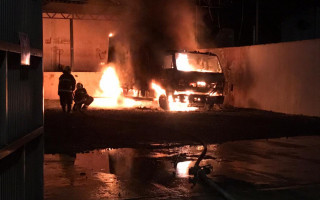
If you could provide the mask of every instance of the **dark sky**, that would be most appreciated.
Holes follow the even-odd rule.
[[[234,44],[227,44],[230,46],[253,45],[253,31],[256,24],[256,6],[259,1],[259,7],[258,11],[259,15],[258,26],[258,44],[279,42],[284,41],[288,41],[282,33],[283,25],[292,19],[296,20],[295,27],[290,27],[295,31],[303,31],[307,29],[315,29],[316,25],[314,24],[317,18],[319,18],[316,8],[320,9],[320,1],[314,0],[221,0],[219,5],[218,0],[213,0],[209,1],[205,0],[196,1],[201,6],[211,5],[211,9],[205,7],[201,8],[204,14],[202,19],[208,29],[203,31],[201,35],[205,38],[205,42],[208,38],[220,38],[218,36],[222,29],[232,29],[234,32]],[[219,40],[214,42],[219,46]],[[302,39],[310,39],[308,38],[300,38]]]

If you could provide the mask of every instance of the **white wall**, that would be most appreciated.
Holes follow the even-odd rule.
[[[252,46],[229,48],[214,49],[208,50],[219,55],[221,61],[225,71],[228,84],[228,90],[233,84],[233,90],[227,95],[225,103],[233,106],[247,108],[253,108],[291,114],[299,114],[313,116],[320,116],[320,39],[315,40],[308,40],[304,41]]]
[[[87,20],[73,20],[73,31],[74,53],[74,62],[73,71],[92,71],[90,72],[100,71],[100,62],[105,62],[107,58],[109,41],[108,37],[109,33],[115,31],[115,25],[109,21]],[[49,19],[43,18],[43,61],[44,71],[48,72],[58,71],[59,57],[59,50],[60,52],[60,64],[65,66],[70,64],[70,19]]]
[[[80,82],[83,84],[87,91],[89,95],[94,96],[96,91],[96,90],[100,88],[99,83],[100,85],[100,80],[102,76],[102,72],[74,72],[72,73],[77,83]],[[62,73],[60,72],[44,72],[44,99],[59,99],[58,92],[58,88],[59,78]]]

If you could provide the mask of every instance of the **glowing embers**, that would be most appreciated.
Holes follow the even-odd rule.
[[[115,109],[126,108],[141,107],[139,103],[132,99],[123,97],[122,96],[118,98],[120,99],[107,98],[103,98],[99,97],[94,98],[94,102],[90,105],[90,107],[97,108],[102,108]]]
[[[174,98],[172,97],[174,96],[170,95],[168,97],[169,107],[170,111],[194,111],[199,109],[196,107],[191,107],[190,108],[189,103],[190,105],[188,96],[184,96],[184,98],[182,99],[180,99],[180,96],[178,96]]]
[[[206,87],[206,82],[202,81],[198,81],[197,84],[198,87]]]

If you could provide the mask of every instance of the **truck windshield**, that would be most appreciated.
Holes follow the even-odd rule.
[[[176,65],[178,70],[183,71],[190,71],[205,72],[222,73],[222,70],[218,59],[217,56],[201,54],[189,53],[177,53],[175,54],[176,60]]]

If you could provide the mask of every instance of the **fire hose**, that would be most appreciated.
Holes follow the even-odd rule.
[[[198,158],[194,166],[189,169],[189,175],[193,175],[194,177],[189,179],[190,182],[193,183],[193,186],[197,183],[199,179],[220,193],[225,199],[230,200],[235,200],[230,194],[225,191],[212,180],[206,176],[212,171],[212,166],[210,165],[201,166],[199,165],[201,161],[205,156],[207,151],[207,145],[202,141],[200,141],[204,148],[202,152]]]

